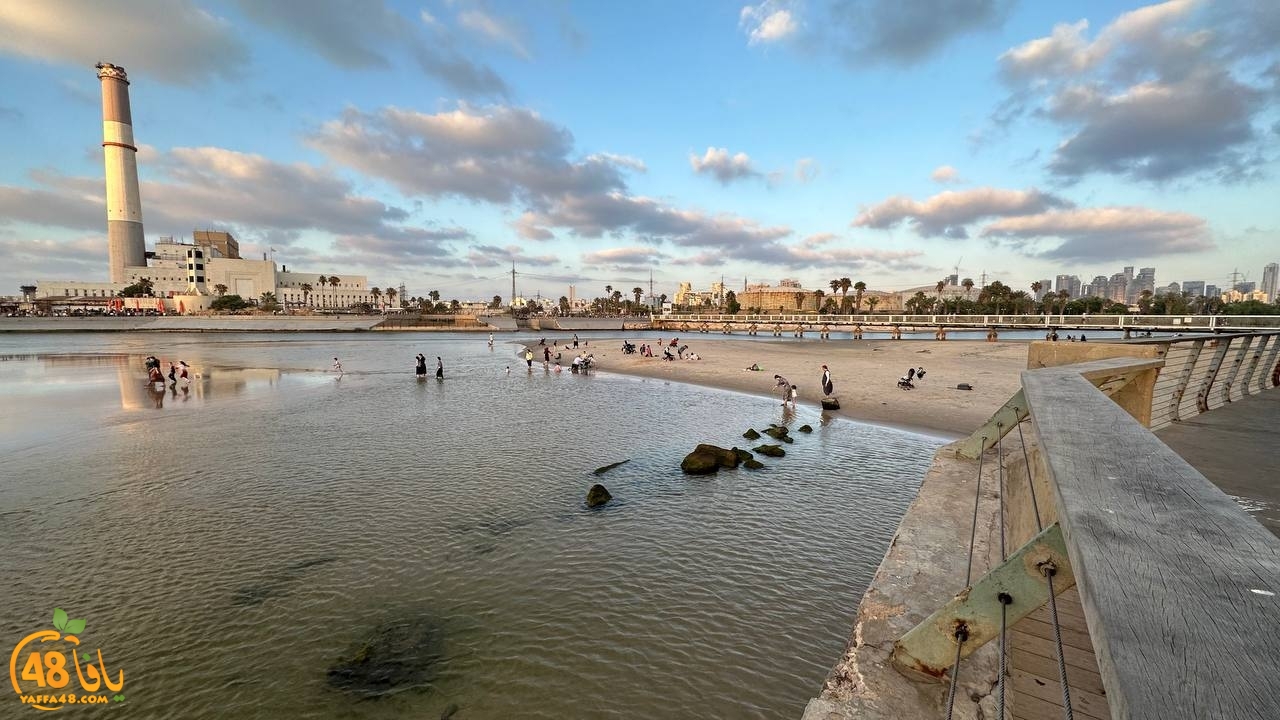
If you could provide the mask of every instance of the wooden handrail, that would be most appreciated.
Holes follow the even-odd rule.
[[[1024,371],[1023,388],[1039,442],[1113,718],[1280,718],[1280,541],[1242,510],[1236,503],[1096,388],[1086,375],[1118,372],[1146,361],[1129,358],[1117,358],[1080,364]]]

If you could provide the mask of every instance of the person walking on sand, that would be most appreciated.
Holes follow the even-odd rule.
[[[168,378],[171,384],[176,385],[177,380],[176,376],[177,370],[177,366],[170,360],[169,365]]]
[[[783,376],[776,374],[774,375],[775,383],[775,389],[781,389],[782,403],[785,407],[790,394],[791,383]]]
[[[531,371],[532,367],[533,355],[532,351],[526,347],[525,355],[525,359],[529,370]]]
[[[424,379],[427,372],[426,361],[425,356],[420,353],[416,355],[416,365],[415,372],[418,379]]]
[[[576,349],[579,347],[579,339],[577,334],[575,333],[573,336],[573,348]]]
[[[444,378],[444,370],[442,360],[440,356],[437,356],[437,360],[436,379],[442,381]]]
[[[333,361],[333,370],[341,376],[343,372],[342,366],[338,358],[334,356]]]
[[[489,333],[488,338],[488,346],[489,348],[493,348],[494,344],[494,337],[492,333]]]
[[[178,377],[185,383],[189,383],[189,365],[184,361],[179,360],[179,368]]]
[[[833,392],[833,385],[830,372],[827,365],[823,364],[822,367],[821,385],[824,396],[829,397]]]

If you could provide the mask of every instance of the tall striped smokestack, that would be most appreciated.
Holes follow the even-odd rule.
[[[119,283],[128,281],[126,268],[146,265],[145,248],[136,160],[128,90],[129,83],[124,68],[107,63],[96,64],[101,83],[103,110],[103,147],[104,151],[108,229],[108,253],[110,281]]]

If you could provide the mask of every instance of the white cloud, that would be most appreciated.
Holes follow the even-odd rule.
[[[929,177],[935,182],[942,184],[956,183],[960,181],[958,170],[950,165],[941,165],[934,169]]]
[[[147,75],[159,81],[174,84],[193,84],[216,76],[237,77],[248,63],[248,49],[227,22],[187,0],[135,0],[131,2],[102,2],[95,0],[6,0],[0,3],[0,52],[39,60],[75,64],[90,72],[95,62],[106,61],[121,65],[132,74]]]
[[[798,29],[798,25],[791,11],[784,3],[777,0],[765,0],[756,6],[747,5],[741,8],[739,22],[741,28],[747,33],[749,44],[756,44],[777,42],[795,34]]]
[[[955,238],[967,238],[966,225],[986,217],[1035,214],[1054,208],[1070,207],[1071,203],[1061,198],[1035,189],[1014,190],[984,187],[960,191],[945,191],[920,202],[905,196],[892,197],[862,210],[852,223],[853,226],[887,229],[907,220],[921,237],[941,236]]]
[[[821,168],[815,159],[811,158],[802,158],[796,161],[794,169],[794,174],[797,180],[802,183],[808,183],[815,179],[821,172]]]
[[[507,47],[516,55],[526,60],[530,59],[531,55],[527,47],[523,32],[509,20],[501,19],[495,17],[477,9],[472,9],[460,13],[458,17],[459,25],[496,43]]]
[[[690,165],[696,173],[712,175],[719,182],[726,185],[736,180],[760,177],[761,173],[754,169],[750,157],[742,152],[731,155],[726,148],[708,147],[704,155],[700,157],[695,154],[689,156]]]
[[[997,220],[986,226],[981,233],[982,237],[1014,241],[1025,254],[1066,261],[1107,261],[1135,257],[1154,257],[1211,250],[1215,247],[1203,218],[1185,213],[1161,211],[1139,207],[1102,207],[1062,210]]]

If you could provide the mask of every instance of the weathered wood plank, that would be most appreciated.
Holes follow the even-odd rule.
[[[1045,657],[1015,649],[1010,655],[1009,667],[1035,677],[1053,680],[1056,684],[1058,676],[1058,666],[1055,658]],[[1105,695],[1105,690],[1100,676],[1095,666],[1092,670],[1071,665],[1066,665],[1068,683],[1073,692],[1078,687],[1085,691],[1100,695]]]
[[[1012,695],[1011,706],[1013,717],[1025,720],[1063,720],[1064,712],[1060,703],[1049,702],[1033,695],[1020,692],[1015,688]],[[1105,714],[1100,717],[1086,714],[1081,711],[1076,711],[1074,716],[1086,720],[1110,720],[1110,714]]]
[[[1011,633],[1010,645],[1015,648],[1057,662],[1056,648],[1052,640],[1047,640],[1022,633]],[[1098,670],[1098,663],[1093,652],[1080,650],[1076,648],[1064,647],[1064,661],[1066,665],[1088,670]]]
[[[1041,679],[1016,670],[1011,673],[1012,684],[1020,700],[1026,697],[1033,697],[1061,707],[1061,687],[1054,674],[1053,679]],[[1111,715],[1105,695],[1091,692],[1079,687],[1070,686],[1073,714],[1083,717],[1110,718]]]
[[[1241,510],[1233,501],[1069,367],[1023,372],[1023,384],[1050,476],[1091,636],[1113,716],[1133,719],[1185,717],[1280,718],[1280,540]],[[1117,359],[1084,365],[1127,362]]]

